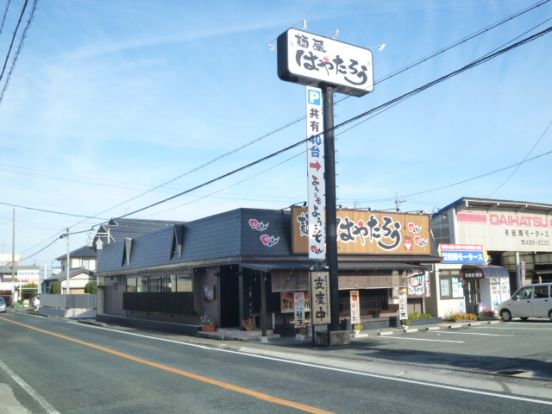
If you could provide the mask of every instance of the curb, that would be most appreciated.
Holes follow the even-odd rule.
[[[441,326],[428,326],[430,327],[426,327],[426,331],[436,331],[441,329]]]
[[[394,332],[392,331],[380,331],[379,333],[378,331],[378,336],[389,336],[394,334]]]

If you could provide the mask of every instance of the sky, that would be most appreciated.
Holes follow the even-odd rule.
[[[70,249],[85,245],[90,228],[112,217],[118,217],[201,184],[305,138],[305,94],[303,85],[281,81],[277,75],[276,36],[292,27],[301,29],[305,19],[308,31],[330,38],[339,29],[339,40],[373,50],[375,91],[360,98],[336,94],[335,123],[340,123],[459,68],[510,41],[529,36],[552,25],[552,1],[378,84],[378,80],[538,2],[517,0],[265,1],[60,0],[40,1],[0,107],[0,204],[0,253],[12,253],[12,206],[16,203],[16,252],[26,264],[51,265],[66,251],[66,242],[57,236],[70,227]],[[343,207],[368,207],[374,210],[394,210],[399,199],[401,211],[434,212],[463,196],[523,201],[552,204],[552,153],[496,173],[492,172],[552,151],[552,57],[552,34],[548,34],[437,85],[356,126],[336,131],[337,203]],[[130,217],[148,219],[188,221],[240,207],[280,209],[307,200],[305,146],[301,146],[244,171]],[[12,0],[0,38],[0,57],[3,61],[24,0]],[[88,219],[30,210],[24,207],[95,217]],[[0,0],[0,19],[8,0]]]

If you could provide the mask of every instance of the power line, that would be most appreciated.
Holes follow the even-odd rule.
[[[525,38],[509,46],[500,49],[493,53],[487,54],[458,69],[436,79],[371,109],[361,113],[342,122],[334,126],[333,130],[336,130],[359,120],[367,116],[403,101],[464,72],[489,61],[501,55],[536,39],[552,31],[552,26],[549,27],[531,36]],[[307,142],[310,138],[305,138],[274,152],[205,182],[197,185],[189,189],[130,212],[118,217],[119,219],[133,215],[169,201],[226,178],[288,151],[302,144]],[[316,136],[321,136],[329,131],[323,131]]]
[[[32,207],[16,204],[5,202],[0,201],[0,205],[18,208],[27,210],[40,212],[60,215],[78,218],[97,219],[101,220],[105,220],[104,218],[96,216],[92,216],[75,214],[46,209]]]
[[[37,6],[39,0],[34,0],[32,8],[31,13],[28,19],[19,43],[18,47],[14,56],[2,90],[0,94],[0,106],[2,102],[10,80],[19,56],[24,44],[29,29],[33,20]],[[5,63],[2,71],[2,75],[4,73]],[[6,62],[9,55],[9,51],[6,58]],[[25,7],[27,3],[27,0],[25,0]],[[10,46],[10,52],[11,50],[11,44]],[[0,79],[1,81],[1,74]],[[19,27],[19,21],[18,24]]]
[[[548,33],[551,29],[549,28],[544,31],[540,32],[517,43],[508,48],[483,57],[457,70],[383,104],[371,109],[335,126],[334,129],[337,129],[371,115],[375,116],[391,108],[409,97],[413,96],[418,93],[447,79],[472,68],[514,48],[536,39],[536,38]],[[121,216],[118,218],[123,218],[150,208],[191,192],[244,170],[287,151],[305,142],[306,138],[298,142],[260,159],[187,190],[165,199]],[[268,137],[286,128],[303,120],[303,116],[279,128],[241,146],[183,174],[172,180],[167,181],[166,184],[215,162],[252,144]],[[489,31],[484,29],[480,29],[480,33],[477,32],[457,42],[430,55],[420,59],[420,63],[447,51],[454,47],[471,39],[484,32]],[[524,13],[550,1],[546,0],[540,2],[497,23],[491,26],[496,27]],[[378,82],[382,82],[405,71],[409,67],[418,65],[414,63],[389,75]],[[126,203],[131,200],[127,200],[114,207],[104,210],[97,215],[102,214]],[[352,126],[342,132],[344,133],[358,125]],[[71,225],[73,227],[83,222],[83,220]],[[151,190],[156,189],[165,184],[161,184]]]
[[[15,29],[12,35],[12,37],[9,46],[8,51],[5,58],[2,69],[0,73],[0,81],[1,81],[4,75],[14,43],[17,36],[18,31],[26,9],[29,0],[25,0]]]
[[[546,134],[552,125],[552,119],[543,132],[536,141],[531,148],[527,153],[523,159],[521,163],[519,163],[503,182],[492,191],[487,197],[491,197],[506,184],[519,169],[528,158],[539,143]]]
[[[374,82],[375,86],[376,85],[397,76],[450,50],[500,26],[551,1],[549,0],[541,0],[536,3],[510,15],[500,20],[454,42],[399,69]],[[100,215],[126,204],[184,177],[213,164],[218,161],[244,149],[292,126],[304,120],[306,116],[301,116],[263,135],[241,145],[206,162],[153,187],[141,193],[98,213]],[[347,96],[335,102],[337,104],[351,97]]]
[[[8,0],[3,14],[2,20],[0,24],[0,34],[2,33],[5,23],[7,14],[11,3],[11,0]]]
[[[411,197],[420,195],[440,190],[449,188],[469,182],[473,181],[493,175],[504,171],[509,169],[518,167],[529,162],[539,159],[552,154],[552,150],[550,150],[545,152],[531,158],[528,158],[522,161],[494,170],[466,179],[453,183],[441,186],[426,190],[420,191],[413,193],[401,195],[403,197]],[[390,198],[388,199],[382,199],[373,202],[378,202],[394,200],[394,198]]]

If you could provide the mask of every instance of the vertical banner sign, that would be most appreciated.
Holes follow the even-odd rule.
[[[325,260],[326,254],[325,213],[325,194],[323,193],[325,186],[324,145],[323,140],[323,108],[322,91],[318,88],[307,86],[306,91],[307,150],[308,207],[308,259]]]
[[[329,324],[331,320],[329,286],[329,272],[311,272],[311,313],[313,324],[318,325]]]
[[[295,323],[296,328],[304,326],[305,316],[305,299],[304,292],[294,292],[294,301]]]
[[[404,320],[408,319],[407,298],[407,288],[401,288],[403,287],[399,288],[399,312],[400,320]]]
[[[351,323],[354,324],[358,324],[361,322],[360,313],[360,304],[359,291],[357,290],[351,290],[350,293],[350,309]]]

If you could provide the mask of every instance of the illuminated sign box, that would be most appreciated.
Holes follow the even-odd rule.
[[[278,77],[283,80],[306,85],[317,86],[324,84],[334,87],[336,91],[347,95],[362,96],[374,90],[373,77],[372,52],[370,50],[321,36],[295,29],[290,29],[280,35],[277,40],[278,52]]]

